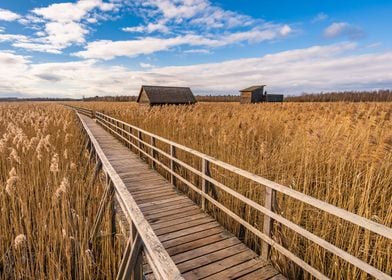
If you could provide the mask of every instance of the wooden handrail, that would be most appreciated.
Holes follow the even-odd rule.
[[[271,246],[290,259],[317,278],[322,279],[327,278],[317,270],[274,241],[270,236],[270,227],[268,227],[271,220],[275,220],[341,258],[373,276],[379,279],[392,279],[392,277],[314,234],[274,212],[270,204],[271,195],[266,197],[264,206],[259,204],[235,191],[214,179],[208,174],[204,170],[200,171],[175,157],[175,151],[178,149],[187,152],[201,159],[203,164],[201,165],[208,165],[211,163],[233,173],[248,179],[265,187],[267,193],[273,195],[273,191],[279,192],[307,204],[387,238],[392,240],[392,229],[343,209],[274,182],[255,174],[249,172],[182,145],[159,136],[99,112],[94,112],[97,122],[137,150],[141,156],[142,155],[169,172],[172,183],[175,178],[186,184],[190,188],[201,196],[202,200],[202,208],[207,200],[222,210],[260,238],[267,244]],[[254,227],[210,196],[206,190],[206,182],[208,182],[264,214],[265,219],[263,233]],[[201,190],[185,178],[175,172],[174,167],[174,163],[190,171],[201,178],[203,183]],[[170,148],[170,154],[158,148],[155,144],[156,140],[168,144]],[[161,162],[154,155],[160,154],[170,160],[170,168]],[[150,144],[142,139],[142,134],[151,137]],[[154,153],[149,153],[143,150],[142,146],[150,149]],[[136,141],[136,145],[130,141],[129,137]],[[137,132],[137,136],[126,130]]]
[[[338,207],[302,193],[262,177],[219,160],[195,150],[146,131],[135,126],[126,123],[99,112],[96,112],[96,116],[105,117],[116,121],[142,133],[170,145],[194,155],[203,159],[205,159],[212,163],[236,174],[289,196],[314,207],[364,228],[387,238],[392,239],[392,230],[390,228]],[[148,145],[148,142],[143,144]]]
[[[222,190],[230,194],[253,208],[258,210],[268,217],[281,223],[296,232],[338,256],[379,279],[391,279],[389,276],[363,261],[353,256],[341,249],[292,222],[280,215],[273,212],[269,209],[258,204],[226,186],[210,177],[205,175],[201,172],[178,159],[170,157],[167,153],[157,148],[155,148],[131,134],[127,134],[140,142],[137,143],[154,149],[161,154],[174,161],[188,170],[217,186]],[[139,151],[139,153],[149,158],[180,180],[197,193],[202,196],[202,199],[206,199],[222,210],[231,217],[244,226],[254,234],[263,240],[267,244],[271,246],[307,271],[311,274],[319,279],[328,279],[325,276],[283,247],[270,238],[270,233],[265,231],[263,233],[248,223],[240,217],[211,197],[206,193],[199,189],[185,178],[171,170],[162,163],[157,160],[152,158],[149,154],[105,124],[100,123],[105,127]],[[110,123],[110,125],[115,125]]]
[[[102,168],[112,182],[115,192],[115,196],[127,218],[134,226],[143,243],[143,247],[155,276],[158,279],[173,279],[178,280],[183,279],[180,272],[154,232],[151,226],[142,213],[137,204],[121,179],[107,158],[91,131],[82,118],[79,118],[94,148],[96,153],[102,164]]]

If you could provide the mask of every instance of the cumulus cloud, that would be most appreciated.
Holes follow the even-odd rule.
[[[101,0],[80,0],[75,3],[68,2],[64,3],[58,3],[52,4],[46,7],[36,8],[32,10],[30,14],[19,20],[20,23],[39,31],[35,33],[36,37],[32,37],[27,40],[20,41],[16,38],[13,46],[26,49],[33,51],[55,53],[62,53],[62,50],[72,45],[85,43],[85,36],[90,32],[86,23],[94,23],[98,21],[98,15],[92,12],[97,10],[103,12],[111,11],[117,9],[117,4],[104,2]]]
[[[4,9],[0,8],[0,21],[14,21],[20,19],[21,17],[20,15],[11,11]]]
[[[238,89],[254,84],[264,83],[268,85],[270,92],[280,92],[286,94],[317,91],[384,88],[392,85],[392,52],[349,55],[350,51],[356,48],[355,43],[346,43],[323,46],[316,46],[271,54],[260,57],[233,60],[216,63],[201,64],[186,66],[158,67],[147,67],[141,71],[132,70],[128,68],[115,66],[105,66],[93,60],[59,63],[44,63],[38,64],[30,62],[27,57],[5,52],[0,52],[0,63],[7,66],[0,68],[0,96],[11,93],[39,96],[68,96],[79,97],[83,94],[87,96],[104,95],[112,95],[114,91],[118,94],[125,95],[136,95],[141,84],[149,84],[183,86],[189,86],[197,93],[238,93]]]
[[[52,4],[46,7],[33,9],[32,13],[47,20],[57,22],[78,22],[82,20],[88,13],[94,9],[98,8],[102,11],[109,11],[115,8],[115,4],[111,3],[106,3],[101,0],[80,0],[75,3],[60,3]]]
[[[364,34],[363,30],[356,26],[348,23],[346,22],[334,22],[324,30],[324,36],[327,38],[346,37],[352,40],[354,40],[360,38],[364,36]]]

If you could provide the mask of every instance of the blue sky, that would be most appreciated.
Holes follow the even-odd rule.
[[[136,95],[141,84],[189,86],[198,94],[232,94],[244,87],[255,84],[267,84],[270,91],[291,94],[336,90],[354,90],[392,88],[392,1],[304,1],[273,1],[229,0],[225,1],[189,0],[86,0],[73,1],[2,0],[0,7],[0,97],[11,96],[62,96],[73,97],[101,95]]]

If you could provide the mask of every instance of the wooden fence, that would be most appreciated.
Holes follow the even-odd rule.
[[[84,129],[88,136],[89,141],[88,145],[92,154],[96,158],[95,177],[101,168],[106,176],[106,187],[91,233],[89,243],[93,242],[96,233],[104,212],[104,208],[108,201],[114,196],[126,217],[130,226],[130,234],[117,277],[118,280],[132,279],[139,280],[143,279],[142,275],[143,267],[143,253],[156,279],[161,280],[169,280],[167,279],[179,280],[183,279],[180,272],[155,234],[151,226],[144,217],[137,204],[121,179],[112,166],[100,147],[96,139],[86,124],[81,120]],[[94,111],[77,108],[77,111],[90,117],[94,115]]]
[[[277,222],[283,225],[372,276],[378,279],[387,279],[392,280],[392,277],[311,232],[287,219],[275,211],[272,206],[274,198],[277,192],[309,205],[376,234],[392,240],[392,229],[385,226],[297,191],[221,161],[202,153],[156,135],[102,113],[84,109],[74,108],[79,112],[91,116],[95,116],[97,122],[119,139],[135,149],[142,156],[152,162],[154,166],[159,166],[169,173],[172,183],[175,179],[181,181],[201,197],[201,207],[205,209],[206,201],[211,203],[262,240],[263,244],[261,253],[264,258],[268,258],[271,247],[295,263],[313,276],[319,279],[328,279],[326,276],[271,238],[272,223]],[[211,164],[250,180],[265,188],[265,198],[263,206],[237,192],[210,176],[209,168]],[[213,186],[230,195],[263,214],[264,220],[262,232],[258,229],[219,202],[208,193],[207,186]],[[193,167],[176,157],[177,151],[182,151],[200,159],[202,163],[201,171]],[[199,188],[176,171],[175,165],[180,166],[193,174],[202,180],[202,187]],[[156,146],[157,141],[170,145],[170,153],[164,151]],[[160,158],[167,158],[171,163],[167,165]],[[146,136],[150,139],[150,143],[143,140]]]

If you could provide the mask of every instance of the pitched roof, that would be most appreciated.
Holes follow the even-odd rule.
[[[158,86],[154,86],[142,85],[139,94],[137,102],[139,102],[143,89],[144,89],[149,100],[150,104],[176,104],[191,103],[195,103],[196,100],[190,88],[188,87],[174,87]]]
[[[239,91],[241,92],[247,92],[251,91],[251,92],[262,88],[266,86],[267,85],[257,85],[253,86],[246,88],[242,90]]]

